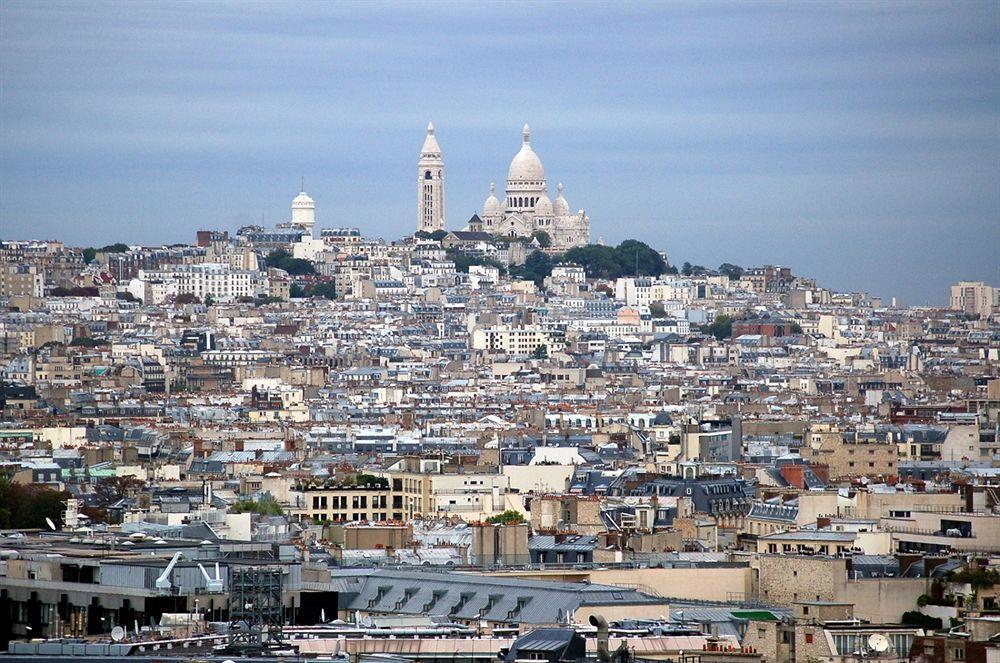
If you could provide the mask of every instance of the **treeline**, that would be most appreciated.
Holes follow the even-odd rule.
[[[305,259],[295,258],[286,250],[282,249],[276,249],[267,254],[265,261],[267,266],[281,269],[292,275],[308,275],[316,273],[313,265],[310,261]]]
[[[86,263],[93,261],[97,253],[125,253],[130,249],[125,243],[116,243],[97,248],[93,247],[88,247],[83,250],[83,258]]]
[[[660,253],[641,241],[630,239],[622,242],[615,247],[591,244],[570,249],[564,253],[551,256],[538,250],[528,256],[524,265],[510,267],[510,272],[513,277],[534,281],[539,286],[550,273],[554,266],[561,263],[573,263],[582,266],[589,278],[610,280],[622,277],[639,276],[659,276],[665,273],[676,273],[676,270],[671,270]]]
[[[40,485],[24,485],[11,482],[6,476],[0,476],[0,529],[47,529],[46,517],[56,523],[62,518],[63,502],[71,497],[67,491],[56,491]]]

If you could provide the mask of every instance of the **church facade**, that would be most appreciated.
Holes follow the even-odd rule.
[[[553,249],[566,249],[590,243],[590,223],[585,211],[571,212],[561,182],[558,186],[555,202],[549,198],[547,182],[541,161],[531,146],[530,129],[526,123],[523,128],[521,149],[510,162],[503,202],[496,196],[495,185],[491,184],[490,193],[485,202],[480,217],[481,228],[469,228],[497,235],[528,238],[538,231],[545,232],[551,240]]]
[[[590,240],[590,221],[584,210],[571,212],[561,182],[557,188],[557,194],[554,201],[549,198],[547,181],[542,163],[532,147],[530,129],[527,124],[523,127],[521,148],[510,163],[503,200],[498,199],[494,183],[490,187],[490,193],[483,205],[482,213],[472,216],[467,230],[512,238],[531,238],[535,232],[544,232],[550,237],[552,250],[562,250],[587,244]],[[429,125],[418,165],[418,230],[430,231],[444,229],[444,166],[440,148],[434,135],[433,125]]]

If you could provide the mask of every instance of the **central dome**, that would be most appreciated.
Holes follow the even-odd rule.
[[[314,208],[315,206],[314,200],[303,191],[293,198],[292,204],[293,208]]]
[[[540,182],[544,180],[544,170],[540,160],[530,145],[530,129],[526,123],[523,129],[523,145],[511,162],[508,173],[508,183]]]

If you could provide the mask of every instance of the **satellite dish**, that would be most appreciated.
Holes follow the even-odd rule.
[[[884,634],[878,633],[874,633],[869,636],[868,641],[869,648],[879,653],[885,652],[889,649],[890,643],[888,639]]]
[[[121,626],[115,626],[111,632],[111,637],[114,642],[121,642],[126,637],[126,633],[125,629]]]
[[[46,517],[45,519],[46,523],[50,529],[50,530],[55,531],[57,530],[56,526],[52,519],[50,517]]]

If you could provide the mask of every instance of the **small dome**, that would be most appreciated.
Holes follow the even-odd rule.
[[[653,425],[660,426],[669,426],[673,425],[672,419],[666,411],[662,411],[657,414],[653,421]]]
[[[294,208],[314,208],[315,206],[314,200],[302,190],[294,199],[293,197],[292,206]]]
[[[569,206],[564,196],[564,189],[562,183],[559,183],[557,188],[558,190],[558,194],[553,206],[555,216],[570,216]]]
[[[553,214],[553,204],[547,196],[543,194],[543,195],[539,197],[534,206],[534,212],[535,216],[544,217],[551,217]]]
[[[500,203],[495,194],[495,184],[491,182],[490,189],[490,193],[483,206],[483,212],[484,216],[488,216],[499,215],[501,211]]]
[[[544,170],[540,160],[533,150],[530,144],[530,129],[526,123],[523,129],[523,141],[521,149],[515,156],[511,162],[508,173],[508,182],[516,183],[521,182],[532,182],[544,180]]]

